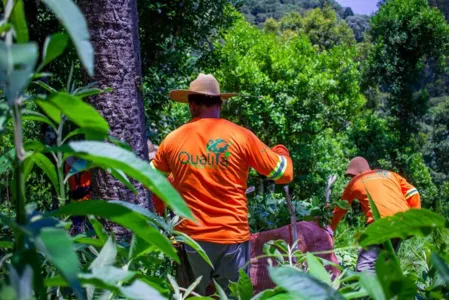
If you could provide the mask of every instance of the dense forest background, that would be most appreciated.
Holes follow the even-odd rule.
[[[449,0],[414,1],[409,10],[392,6],[382,15],[367,16],[355,14],[332,0],[276,0],[160,1],[138,0],[138,7],[142,70],[142,78],[136,78],[136,84],[143,95],[147,135],[156,145],[169,133],[189,119],[188,108],[169,101],[167,95],[171,89],[186,88],[199,72],[213,73],[218,79],[224,91],[238,91],[241,96],[225,104],[223,116],[252,130],[268,144],[284,143],[292,153],[295,165],[295,178],[292,188],[295,200],[322,200],[328,176],[332,174],[339,175],[332,197],[337,200],[346,182],[342,175],[350,158],[357,155],[365,156],[374,168],[385,168],[399,172],[419,188],[426,206],[446,210],[449,197],[449,74],[444,64],[449,53],[447,37],[434,9],[430,9],[427,20],[414,18],[414,10],[427,8],[428,3],[449,20]],[[25,5],[32,39],[43,43],[44,37],[60,25],[38,0]],[[73,48],[49,70],[57,75],[48,83],[63,87],[71,66],[75,62],[74,78],[79,86],[86,81],[76,62]],[[45,176],[38,171],[29,178],[30,200],[46,199],[42,204],[51,207],[52,192]],[[31,137],[38,135],[50,142],[54,135],[49,128],[26,123],[25,135]],[[0,144],[1,153],[12,147],[12,136],[4,135]],[[0,193],[7,196],[10,175],[1,177]],[[435,26],[430,32],[425,32],[429,19]],[[388,1],[380,1],[379,6],[388,5]]]

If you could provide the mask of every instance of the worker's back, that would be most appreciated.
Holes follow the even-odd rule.
[[[399,212],[403,212],[409,210],[410,208],[404,196],[401,185],[400,178],[398,175],[392,172],[383,170],[371,170],[354,177],[345,190],[342,199],[351,201],[355,199],[358,199],[367,218],[368,223],[372,222],[373,218],[367,194],[368,191],[377,207],[382,218],[383,217],[393,215]]]
[[[174,131],[161,143],[153,165],[162,172],[171,172],[173,176],[173,185],[188,204],[198,222],[183,221],[178,229],[189,235],[196,240],[217,243],[239,243],[249,240],[249,233],[247,202],[245,193],[247,186],[249,168],[254,167],[260,172],[278,179],[286,173],[287,161],[283,156],[276,154],[248,130],[224,119],[214,118],[202,118],[193,120]],[[290,181],[293,167],[289,166]]]

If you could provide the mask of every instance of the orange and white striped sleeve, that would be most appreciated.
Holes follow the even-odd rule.
[[[421,208],[421,201],[419,192],[414,186],[407,182],[407,180],[395,173],[394,172],[395,177],[398,181],[401,187],[402,194],[403,194],[409,206],[409,207],[418,209]]]

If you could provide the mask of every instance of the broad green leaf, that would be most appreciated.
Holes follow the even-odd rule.
[[[101,268],[102,267],[111,266],[115,263],[117,255],[117,249],[115,243],[111,237],[110,237],[105,244],[99,254],[91,264],[90,263],[89,269]]]
[[[6,241],[2,240],[1,242],[0,240],[0,248],[12,249],[14,247],[14,243],[10,241]]]
[[[26,43],[29,41],[29,33],[25,15],[24,5],[23,0],[14,0],[14,7],[11,14],[11,21],[14,27],[17,43],[21,44]]]
[[[287,244],[285,241],[281,240],[276,240],[278,241],[270,241],[266,242],[263,246],[263,251],[265,254],[275,258],[279,263],[283,263],[284,261],[284,254],[289,252],[288,251]],[[283,252],[282,252],[278,249],[282,249]]]
[[[240,268],[239,275],[239,280],[236,282],[231,282],[229,286],[229,288],[231,291],[234,297],[235,297],[239,300],[249,300],[252,298],[253,294],[253,286],[251,280],[244,270]]]
[[[360,246],[365,247],[371,245],[380,244],[393,238],[398,238],[405,239],[413,235],[425,236],[437,228],[443,228],[447,226],[447,221],[443,216],[426,209],[411,209],[411,210],[391,216],[380,219],[370,224],[360,238]]]
[[[62,113],[66,115],[69,119],[81,128],[90,129],[106,135],[109,133],[109,126],[105,119],[91,106],[83,101],[79,98],[63,92],[61,92],[52,95],[47,101],[43,100],[37,100],[38,105],[45,109],[42,105],[43,103],[54,106],[56,108]],[[59,116],[54,121],[58,122]],[[50,117],[53,118],[53,114],[50,115]]]
[[[330,285],[331,283],[331,279],[329,273],[328,273],[319,259],[309,252],[306,254],[307,260],[308,270],[311,275],[320,280]]]
[[[147,242],[159,248],[163,252],[175,260],[179,261],[175,251],[169,240],[156,229],[149,225],[145,217],[138,213],[124,206],[114,203],[109,203],[105,201],[97,200],[90,200],[86,201],[69,204],[51,214],[55,216],[69,215],[74,216],[85,216],[92,215],[110,220],[110,221],[118,224],[130,230]]]
[[[24,120],[37,121],[45,123],[49,125],[54,129],[56,130],[56,126],[49,118],[42,114],[34,111],[26,110],[22,110],[22,119]]]
[[[55,165],[52,161],[43,154],[41,153],[34,153],[31,157],[36,165],[41,169],[44,171],[44,172],[48,177],[52,183],[56,191],[59,191],[59,183]]]
[[[14,44],[8,47],[6,43],[0,40],[0,88],[4,93],[9,105],[12,105],[15,100],[19,97],[30,81],[34,69],[38,58],[38,47],[36,43],[18,44]]]
[[[181,232],[175,232],[177,236],[175,238],[176,241],[184,243],[188,245],[196,251],[212,268],[213,269],[214,268],[212,263],[206,253],[198,243],[187,235]]]
[[[440,257],[435,253],[433,253],[431,257],[432,264],[435,268],[440,276],[443,282],[445,282],[445,284],[449,284],[449,267],[447,263]]]
[[[416,286],[413,279],[408,278],[403,275],[401,268],[398,261],[387,251],[382,251],[376,261],[375,267],[376,271],[377,277],[383,289],[386,299],[414,299],[417,293]]]
[[[360,276],[360,283],[362,287],[366,290],[370,297],[374,300],[386,300],[382,287],[380,283],[375,274],[365,273],[361,273]]]
[[[228,300],[228,298],[222,287],[214,280],[216,279],[213,279],[214,285],[218,295],[220,298],[220,300]]]
[[[89,216],[88,218],[99,240],[100,240],[104,243],[108,241],[108,236],[103,226],[98,219],[94,216]]]
[[[134,235],[132,239],[130,248],[129,249],[128,259],[131,260],[137,258],[150,252],[154,250],[154,246],[150,244],[138,237],[138,236]]]
[[[44,111],[46,115],[58,124],[60,123],[61,119],[61,113],[59,109],[49,102],[47,101],[36,100],[36,104]]]
[[[298,299],[343,299],[341,295],[331,287],[323,282],[306,273],[294,267],[285,265],[276,268],[272,267],[269,267],[270,278],[279,286],[290,293],[298,297]]]
[[[103,90],[99,88],[90,88],[88,89],[82,89],[74,93],[75,96],[82,98],[84,98],[92,96],[101,94],[106,92],[110,92],[113,90],[111,89],[107,89]]]
[[[116,146],[100,142],[92,141],[82,141],[78,142],[71,142],[67,145],[60,148],[58,150],[69,153],[100,165],[106,165],[117,170],[121,170],[127,175],[137,180],[153,192],[180,216],[193,219],[193,215],[184,201],[167,180],[161,175],[150,167],[149,163],[141,159],[131,152]]]
[[[133,299],[137,300],[144,299],[161,300],[165,300],[165,296],[164,298],[158,291],[147,284],[139,280],[135,280],[131,285],[124,287],[119,287],[120,290],[123,295],[129,299]]]
[[[83,293],[84,293],[78,278],[77,277],[79,270],[79,264],[78,257],[72,249],[72,242],[68,234],[63,229],[51,228],[43,228],[35,239],[35,247],[44,254],[48,260],[52,262],[58,270],[71,286],[79,299],[84,299]]]
[[[86,21],[80,10],[72,0],[42,0],[53,12],[67,30],[77,51],[80,58],[81,62],[89,75],[92,76],[94,72],[94,52],[93,47],[90,41],[90,37]]]
[[[43,69],[43,68],[61,55],[62,55],[68,44],[69,38],[66,33],[57,33],[47,37],[44,45],[44,49],[42,62],[38,68],[38,72]]]
[[[103,247],[105,243],[104,241],[95,238],[91,238],[84,236],[81,235],[74,237],[73,240],[74,243],[78,243],[87,245],[91,245],[97,247]]]
[[[140,206],[139,205],[128,202],[116,200],[107,201],[110,203],[115,203],[126,207],[140,214],[145,217],[150,221],[162,229],[168,232],[172,231],[171,230],[167,223],[163,220],[163,218]]]

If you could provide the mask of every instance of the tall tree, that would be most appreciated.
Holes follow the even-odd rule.
[[[441,13],[430,7],[426,0],[390,0],[381,6],[379,11],[373,18],[371,24],[371,33],[374,43],[367,64],[367,77],[369,81],[378,83],[386,87],[390,95],[388,99],[388,110],[397,121],[393,124],[398,131],[399,137],[399,147],[403,148],[410,146],[410,142],[419,128],[417,124],[419,120],[426,112],[428,97],[425,92],[417,90],[417,84],[423,67],[429,59],[440,60],[449,53],[449,27]]]
[[[104,94],[91,99],[91,103],[108,120],[111,130],[111,135],[129,143],[139,157],[148,161],[148,150],[146,142],[146,132],[145,128],[143,104],[141,92],[141,64],[137,7],[136,0],[82,0],[79,6],[83,9],[90,30],[91,38],[96,54],[94,81],[102,88],[110,87],[114,90],[110,93]],[[95,197],[108,200],[122,200],[138,204],[145,207],[152,207],[146,189],[140,184],[134,183],[138,192],[136,196],[119,182],[103,171],[97,169],[94,173],[93,182],[93,189]]]

